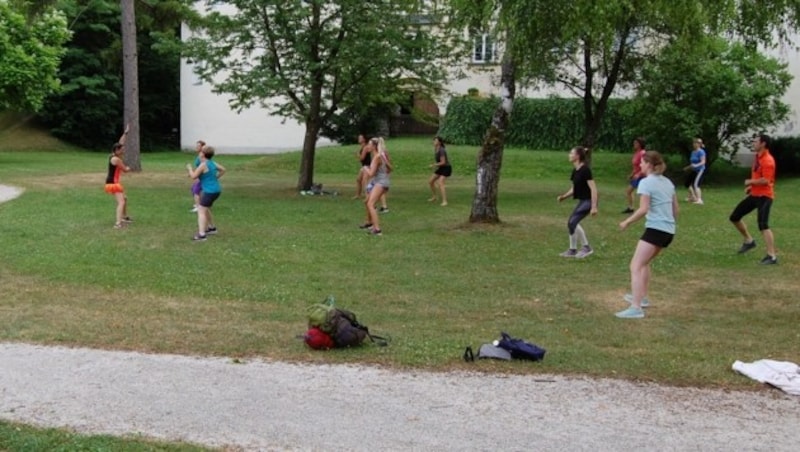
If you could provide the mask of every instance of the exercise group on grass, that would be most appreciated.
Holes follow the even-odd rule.
[[[672,242],[676,232],[676,221],[679,209],[675,185],[664,174],[667,165],[659,152],[646,150],[645,140],[637,137],[633,142],[632,167],[625,193],[627,205],[622,213],[630,215],[618,225],[623,230],[645,217],[645,229],[638,242],[630,262],[631,292],[623,297],[630,306],[614,315],[626,319],[638,319],[646,316],[643,309],[651,305],[647,296],[653,259]],[[739,254],[755,249],[756,243],[742,220],[745,215],[757,210],[757,224],[764,240],[767,254],[759,263],[766,265],[778,264],[772,231],[769,226],[770,209],[774,198],[775,162],[769,150],[770,137],[763,134],[754,137],[752,150],[756,153],[749,178],[744,181],[746,197],[734,208],[729,219],[743,238]],[[376,236],[381,236],[380,214],[388,212],[387,198],[393,165],[383,137],[366,138],[363,134],[358,137],[359,147],[355,154],[360,163],[354,199],[364,198],[365,220],[359,227]],[[557,197],[558,203],[571,197],[578,201],[567,221],[569,248],[559,255],[566,258],[582,259],[594,253],[586,234],[580,223],[586,216],[598,214],[598,191],[588,162],[590,153],[588,148],[577,146],[569,151],[568,159],[573,166],[570,189]],[[219,180],[225,173],[225,168],[213,160],[215,149],[199,139],[196,146],[197,155],[193,164],[186,164],[188,176],[195,181],[192,186],[194,205],[192,211],[197,213],[198,232],[192,237],[192,241],[205,241],[209,235],[218,233],[210,210],[222,192]],[[128,126],[115,144],[109,157],[105,191],[114,196],[117,202],[115,228],[124,228],[132,221],[127,212],[127,199],[120,181],[121,173],[131,171],[122,159]],[[432,203],[441,199],[441,206],[448,206],[445,183],[453,172],[442,138],[434,137],[434,162],[430,166],[434,171],[429,180]],[[703,205],[700,186],[706,167],[706,155],[701,138],[695,138],[689,164],[683,169],[688,172],[685,185],[688,191],[687,202]],[[638,207],[634,209],[634,191],[639,197]]]

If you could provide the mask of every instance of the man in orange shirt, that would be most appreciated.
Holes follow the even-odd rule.
[[[775,161],[769,151],[770,139],[768,135],[762,134],[755,137],[753,143],[753,149],[756,153],[751,171],[751,177],[744,182],[747,197],[738,204],[730,216],[730,220],[743,237],[744,241],[738,252],[744,253],[756,247],[756,243],[748,231],[746,225],[742,222],[742,218],[749,213],[757,209],[757,223],[765,242],[767,254],[759,263],[767,265],[778,263],[775,248],[773,234],[769,226],[769,215],[774,197],[775,169]]]

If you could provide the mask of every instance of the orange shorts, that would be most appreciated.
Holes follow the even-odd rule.
[[[116,184],[110,183],[112,184],[105,184],[105,192],[109,194],[124,193],[124,189],[122,185],[123,184]]]

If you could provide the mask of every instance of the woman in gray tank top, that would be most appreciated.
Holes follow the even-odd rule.
[[[390,174],[393,168],[383,138],[377,137],[371,139],[368,144],[372,156],[372,160],[366,175],[372,179],[365,202],[366,214],[366,221],[360,228],[366,229],[373,235],[381,235],[382,231],[380,227],[379,217],[376,206],[382,196],[389,190],[390,182]]]

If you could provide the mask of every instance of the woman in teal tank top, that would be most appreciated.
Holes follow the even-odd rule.
[[[211,208],[216,200],[221,194],[221,185],[218,179],[223,176],[226,170],[223,166],[212,160],[215,153],[214,147],[205,145],[199,153],[200,159],[200,163],[197,167],[193,169],[191,164],[187,164],[187,169],[190,177],[199,181],[202,192],[198,206],[198,233],[194,236],[192,240],[197,241],[205,241],[208,234],[216,234],[217,230],[214,224]]]

